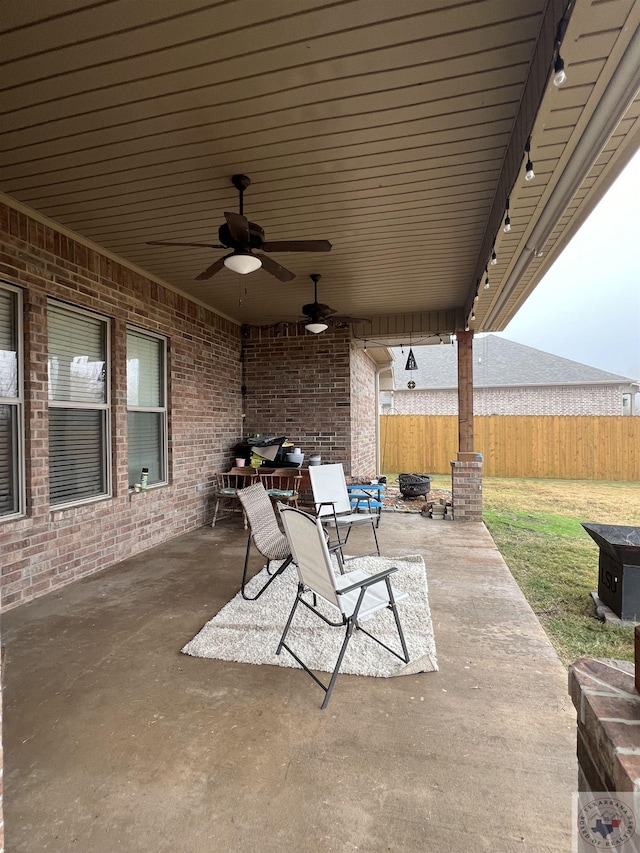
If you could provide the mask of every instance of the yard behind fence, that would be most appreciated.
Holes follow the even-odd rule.
[[[474,421],[474,450],[483,454],[483,474],[487,476],[517,478],[586,479],[620,481],[640,481],[640,417],[620,416],[475,416]],[[458,446],[458,416],[404,415],[382,415],[380,419],[380,438],[382,469],[387,472],[420,472],[438,474],[451,473],[450,461],[456,458]]]

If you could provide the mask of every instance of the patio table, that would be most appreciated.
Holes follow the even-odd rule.
[[[381,511],[383,504],[382,498],[385,484],[348,484],[347,487],[349,494],[351,505],[357,513],[360,508],[360,503],[364,504],[367,511],[377,510],[377,516],[376,527],[379,527]]]

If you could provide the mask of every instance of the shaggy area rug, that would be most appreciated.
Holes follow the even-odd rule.
[[[275,652],[295,598],[298,578],[295,566],[291,565],[256,602],[245,601],[239,593],[213,617],[181,651],[191,656],[246,663],[298,667],[297,663],[284,648],[278,657]],[[397,605],[410,657],[408,665],[396,658],[360,631],[356,631],[350,641],[340,672],[351,674],[386,677],[438,670],[432,622],[428,600],[426,571],[422,556],[409,556],[404,558],[361,557],[348,561],[347,570],[359,569],[371,575],[393,565],[399,569],[391,578],[394,588],[408,592],[409,596]],[[286,641],[311,669],[329,672],[333,670],[344,636],[344,628],[330,628],[305,607],[299,606]],[[363,623],[365,628],[392,648],[402,651],[392,613],[385,608]],[[267,579],[265,568],[247,585],[247,594],[254,594]],[[318,608],[336,622],[336,610],[318,598]]]

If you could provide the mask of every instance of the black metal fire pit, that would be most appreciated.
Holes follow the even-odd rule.
[[[398,481],[400,491],[403,496],[409,498],[415,498],[423,495],[427,495],[430,490],[431,477],[428,475],[412,473],[414,474],[399,474]]]
[[[640,621],[640,527],[584,523],[583,527],[600,547],[599,562],[598,595],[601,601],[623,620]]]

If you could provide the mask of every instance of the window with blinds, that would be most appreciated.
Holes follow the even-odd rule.
[[[0,284],[0,518],[4,519],[24,513],[23,445],[22,374],[20,339],[21,295],[19,290]]]
[[[108,320],[86,312],[50,302],[48,310],[49,434],[50,506],[70,504],[110,496],[110,464]]]
[[[166,397],[166,339],[135,329],[129,329],[127,333],[127,393],[128,415],[128,467],[130,488],[141,481],[142,468],[148,469],[148,485],[167,483],[167,420]]]

